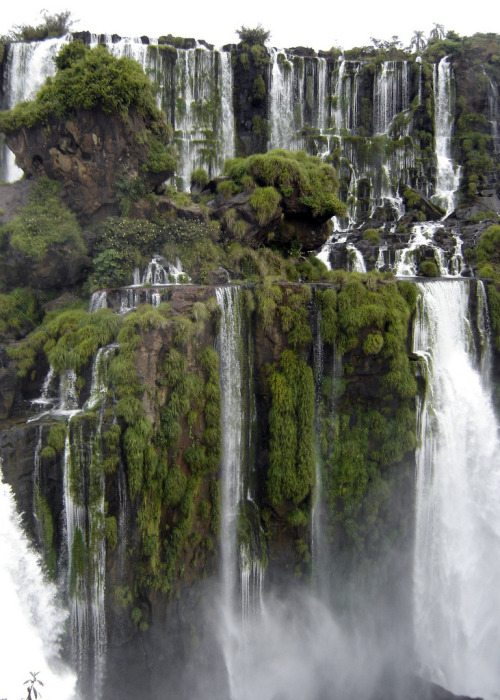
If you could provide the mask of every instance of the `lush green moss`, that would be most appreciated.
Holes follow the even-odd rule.
[[[365,354],[378,354],[382,350],[384,342],[383,337],[380,333],[371,333],[367,335],[367,336],[363,344],[363,350]]]
[[[380,235],[379,233],[376,229],[370,228],[363,230],[363,238],[371,243],[375,245],[379,243],[380,241]]]
[[[261,226],[267,222],[272,219],[277,210],[281,197],[280,195],[274,187],[268,186],[270,187],[257,187],[252,193],[249,199],[249,203],[255,211],[257,220]]]
[[[495,349],[500,352],[500,293],[499,282],[488,284],[487,290],[489,310],[492,324],[495,335]]]
[[[44,556],[44,560],[48,571],[51,578],[55,578],[56,572],[56,552],[54,544],[54,526],[52,513],[48,502],[37,486],[34,490],[34,496],[35,516],[39,524],[42,536],[42,540]]]
[[[366,551],[377,546],[384,530],[397,484],[404,471],[399,465],[415,447],[416,419],[414,400],[417,388],[407,351],[411,315],[415,307],[418,291],[415,285],[408,281],[397,282],[377,276],[362,278],[352,274],[343,276],[341,289],[336,294],[329,290],[315,293],[322,316],[331,315],[323,337],[345,356],[343,378],[324,380],[320,413],[322,420],[321,448],[324,471],[324,481],[332,523],[341,523],[341,530],[348,543]],[[365,362],[373,363],[378,378],[365,397],[356,383],[358,366],[365,370]],[[332,411],[333,401],[337,410]]]
[[[56,371],[61,372],[66,369],[74,369],[78,371],[90,361],[100,347],[110,344],[116,337],[121,324],[121,318],[107,309],[103,309],[91,315],[82,309],[72,309],[47,314],[39,328],[32,333],[17,347],[9,348],[9,353],[16,361],[19,375],[23,377],[27,376],[35,366],[37,356],[42,350],[46,359]]]
[[[426,277],[439,277],[439,271],[437,266],[435,262],[430,260],[423,260],[419,266],[419,270],[420,274]]]

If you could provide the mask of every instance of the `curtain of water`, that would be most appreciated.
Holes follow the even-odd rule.
[[[420,445],[417,455],[417,498],[414,570],[414,617],[416,650],[423,675],[457,693],[483,697],[489,700],[497,696],[500,680],[498,653],[500,646],[500,513],[498,507],[500,496],[500,449],[496,419],[491,399],[474,344],[473,322],[469,317],[469,286],[466,282],[451,281],[422,284],[415,330],[414,351],[421,356],[427,380],[427,393],[419,407]],[[480,317],[477,326],[480,333],[484,323]]]

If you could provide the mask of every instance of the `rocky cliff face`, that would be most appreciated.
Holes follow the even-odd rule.
[[[128,180],[140,177],[144,182],[147,191],[152,191],[171,174],[168,170],[151,171],[146,169],[149,147],[148,139],[143,137],[148,133],[149,124],[143,117],[132,111],[126,119],[96,111],[78,110],[70,119],[50,119],[46,125],[30,128],[24,127],[8,135],[7,142],[16,157],[16,161],[28,177],[44,176],[63,183],[62,198],[77,215],[81,223],[95,222],[119,213],[117,193],[117,183],[122,177]]]
[[[220,562],[220,442],[222,429],[219,393],[232,378],[219,374],[217,356],[211,348],[224,342],[217,330],[221,312],[211,287],[172,287],[166,296],[170,309],[132,311],[122,323],[117,349],[107,346],[108,397],[101,393],[101,407],[90,408],[96,380],[96,355],[78,369],[75,386],[80,413],[69,420],[52,409],[34,422],[25,423],[38,409],[29,401],[40,396],[48,368],[41,353],[28,378],[16,380],[13,364],[6,359],[0,377],[5,387],[1,441],[5,478],[14,485],[18,504],[52,571],[64,577],[73,565],[66,560],[65,523],[68,517],[65,473],[70,463],[80,465],[71,478],[89,518],[84,537],[88,567],[80,571],[89,586],[96,561],[90,538],[95,517],[103,517],[106,524],[105,613],[107,637],[105,697],[115,698],[145,693],[158,699],[165,682],[186,700],[194,690],[188,661],[224,688],[221,657],[213,645],[213,623],[207,615],[206,599],[214,601]],[[332,423],[330,377],[335,373],[332,340],[324,340],[324,363],[314,361],[318,304],[326,317],[335,313],[335,288],[314,290],[296,285],[234,289],[243,345],[248,406],[255,406],[254,424],[247,426],[244,440],[252,440],[246,468],[251,475],[252,511],[241,511],[240,537],[262,542],[259,557],[266,557],[266,586],[295,587],[300,577],[310,576],[310,523],[314,474],[314,393],[313,368],[325,388],[316,395],[323,408],[316,415],[327,447],[337,430]],[[351,347],[342,358],[347,369],[336,376],[336,394],[344,396],[337,405],[346,431],[380,408],[380,377],[390,372],[392,357],[366,353],[367,324],[356,339],[345,326]],[[391,516],[382,528],[390,538],[398,532],[390,560],[395,559],[407,545],[413,454],[413,443],[402,441],[393,467],[399,478],[389,482]],[[335,534],[331,548],[339,582],[344,577],[346,589],[355,569],[352,535],[342,517],[332,524]],[[69,372],[61,367],[61,381],[55,377],[44,391],[50,406],[70,406],[71,394],[64,394]],[[411,401],[395,395],[385,408],[385,418],[405,426],[412,416]],[[368,522],[361,516],[357,542],[376,559],[377,545]],[[92,664],[96,661],[91,650],[80,670],[82,687],[92,695]],[[348,291],[336,290],[349,306],[350,294],[375,294],[356,284]],[[365,497],[371,509],[381,507],[369,492],[352,497],[362,509]],[[299,389],[291,415],[279,392],[293,392]],[[373,580],[392,567],[384,557],[378,557]],[[339,485],[329,481],[330,497],[342,511]],[[112,317],[108,311],[88,316],[88,332],[93,324]],[[343,469],[342,457],[325,448],[324,457]],[[96,514],[96,484],[102,483],[103,510]],[[98,453],[102,482],[96,482],[93,464]],[[287,436],[298,442],[291,453],[282,441]],[[324,327],[323,334],[334,333],[334,326]],[[58,437],[60,431],[68,435],[69,443]],[[349,490],[347,473],[342,488]],[[55,344],[67,344],[62,335]]]

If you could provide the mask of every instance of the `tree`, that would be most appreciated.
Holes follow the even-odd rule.
[[[419,30],[415,30],[410,43],[410,47],[414,48],[415,53],[419,53],[425,48],[426,44],[426,39],[423,31]]]
[[[434,29],[432,29],[429,35],[429,38],[437,40],[442,39],[446,36],[445,35],[444,25],[436,23],[432,23],[434,24]]]
[[[270,32],[264,29],[261,24],[258,24],[256,28],[249,28],[242,25],[240,29],[236,30],[241,43],[246,43],[252,45],[258,44],[263,45],[269,40],[271,35]]]

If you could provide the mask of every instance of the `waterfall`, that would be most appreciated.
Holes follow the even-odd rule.
[[[477,363],[469,312],[469,285],[465,282],[432,282],[422,286],[415,329],[414,350],[420,356],[427,379],[426,397],[419,405],[420,445],[417,455],[417,495],[414,570],[414,617],[416,650],[423,675],[457,693],[483,697],[488,700],[498,697],[500,682],[498,651],[500,644],[500,602],[498,584],[500,577],[500,523],[498,507],[500,496],[500,448],[497,424],[490,394]]]
[[[406,61],[385,61],[382,65],[382,69],[377,75],[374,86],[373,107],[373,129],[375,134],[389,134],[389,130],[394,117],[398,114],[409,109],[410,104],[409,79],[409,72],[412,66]]]
[[[363,256],[359,250],[355,246],[351,244],[347,244],[346,248],[348,256],[348,264],[350,271],[362,273],[366,273],[366,265]]]
[[[414,225],[407,247],[395,251],[394,274],[398,276],[417,276],[421,249],[432,250],[436,266],[441,277],[460,277],[463,267],[462,242],[459,237],[455,236],[456,244],[448,265],[444,251],[434,242],[434,235],[442,224],[434,222],[426,222]]]
[[[97,424],[90,427],[89,434],[84,436],[82,422],[75,422],[69,417],[65,442],[63,464],[64,507],[68,569],[68,587],[70,599],[70,630],[73,661],[78,671],[80,684],[97,700],[101,697],[104,676],[107,639],[104,599],[105,591],[106,556],[104,524],[105,518],[104,487],[104,473],[102,467],[101,436],[107,386],[106,367],[107,358],[115,351],[117,345],[113,344],[105,348],[100,348],[94,357],[90,394],[83,411],[95,410],[99,406]]]
[[[334,104],[334,108],[332,112],[332,123],[333,127],[338,134],[343,126],[343,87],[346,62],[342,56],[338,66],[334,97],[335,101]]]
[[[118,345],[112,344],[98,350],[93,361],[89,396],[83,407],[79,408],[76,387],[77,376],[73,370],[67,370],[60,375],[58,397],[52,396],[56,375],[51,367],[42,386],[41,397],[32,404],[41,406],[42,412],[35,415],[33,420],[40,420],[45,416],[64,420],[66,428],[62,460],[63,482],[63,500],[66,578],[66,585],[70,603],[69,632],[72,661],[78,674],[79,686],[95,700],[100,700],[104,677],[107,640],[104,600],[106,555],[104,525],[105,520],[104,475],[102,467],[101,434],[106,405],[107,379],[107,361]],[[41,424],[38,429],[34,461],[35,513],[38,498],[43,495],[40,483],[40,457],[43,429]],[[88,424],[74,419],[88,411],[97,411],[97,420]]]
[[[107,307],[107,290],[92,293],[89,303],[89,313],[93,313],[99,310]]]
[[[2,663],[2,671],[0,679],[0,693],[3,697],[14,698],[27,691],[24,684],[31,670],[36,668],[40,679],[44,683],[47,696],[55,700],[71,700],[74,696],[76,679],[62,664],[60,658],[60,645],[67,614],[58,603],[55,585],[47,582],[44,576],[39,558],[31,548],[23,531],[20,517],[17,513],[10,487],[3,481],[2,464],[0,459],[0,615],[3,633],[0,637],[0,656]]]
[[[293,99],[293,64],[287,61],[285,54],[272,49],[271,54],[272,65],[271,72],[270,117],[271,129],[270,148],[280,148],[291,149],[294,134],[293,121],[294,110]],[[281,64],[279,59],[281,55]]]
[[[295,57],[293,61],[289,61],[286,52],[272,49],[270,79],[271,84],[269,108],[271,125],[270,148],[283,148],[289,150],[305,150],[309,152],[313,150],[314,154],[323,152],[328,140],[323,133],[328,125],[327,92],[327,65],[325,59],[313,57],[299,58]]]
[[[4,109],[12,109],[18,102],[33,98],[48,76],[52,76],[55,72],[54,58],[65,43],[71,39],[70,34],[61,38],[49,39],[38,42],[16,42],[9,44],[5,61],[3,84],[3,90],[5,97]],[[23,176],[23,171],[15,165],[15,156],[2,141],[0,145],[0,182],[12,182],[19,179]]]
[[[221,313],[221,324],[217,343],[219,351],[222,406],[222,450],[221,473],[222,490],[221,515],[221,601],[223,617],[222,644],[228,675],[231,697],[235,700],[246,696],[242,694],[241,655],[254,619],[262,610],[262,593],[264,573],[262,561],[259,514],[253,498],[252,425],[255,419],[249,340],[243,321],[241,289],[229,286],[216,288],[216,297]],[[240,532],[242,519],[244,523],[245,537]]]
[[[492,80],[483,68],[483,72],[488,82],[488,91],[487,95],[488,99],[488,117],[491,127],[491,134],[493,141],[493,145],[495,153],[498,153],[500,149],[500,145],[498,129],[499,111],[499,102],[498,87]]]
[[[436,67],[434,79],[435,123],[435,146],[437,162],[437,173],[435,194],[433,199],[444,208],[447,214],[451,213],[456,207],[456,194],[460,181],[460,168],[454,165],[451,154],[451,141],[453,130],[454,112],[454,79],[448,57],[444,57]]]
[[[230,286],[216,288],[216,296],[222,315],[218,343],[220,358],[220,368],[222,403],[222,508],[221,541],[222,593],[224,609],[232,615],[247,617],[254,609],[259,607],[262,588],[263,571],[252,535],[249,541],[237,543],[238,519],[242,517],[249,520],[249,529],[253,526],[250,510],[255,507],[252,496],[251,477],[251,468],[249,457],[251,433],[248,412],[251,387],[247,384],[252,375],[245,363],[250,358],[244,350],[244,329],[242,323],[242,300],[239,288]],[[237,594],[241,590],[240,613],[236,612],[238,608]]]
[[[181,157],[181,167],[179,175],[182,182],[182,189],[189,191],[191,173],[195,168],[205,167],[211,177],[221,170],[224,158],[232,157],[234,150],[234,116],[232,110],[232,81],[227,81],[228,73],[228,57],[222,59],[220,52],[198,47],[194,49],[178,50],[176,66],[176,91],[175,122],[176,140]]]
[[[176,138],[181,157],[180,180],[183,189],[189,191],[191,174],[194,169],[204,166],[212,177],[221,170],[224,160],[234,156],[234,119],[232,93],[231,53],[198,47],[194,49],[178,49],[167,52],[160,52],[154,38],[150,44],[144,44],[140,38],[124,38],[114,43],[109,35],[104,39],[109,51],[118,58],[126,56],[138,62],[149,77],[159,85],[158,104],[165,112],[176,133]],[[61,38],[28,43],[16,42],[10,44],[6,61],[5,80],[6,108],[10,109],[20,101],[33,98],[47,77],[55,73],[54,58],[64,43],[72,39],[71,34]],[[11,182],[23,175],[22,171],[14,165],[14,155],[2,144],[0,154],[0,180]],[[91,34],[90,47],[96,46],[103,37]]]

